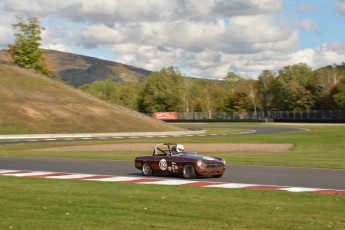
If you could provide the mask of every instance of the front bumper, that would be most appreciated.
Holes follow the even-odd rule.
[[[223,174],[225,170],[225,168],[209,169],[203,169],[197,168],[196,171],[197,174],[201,176],[218,176]]]

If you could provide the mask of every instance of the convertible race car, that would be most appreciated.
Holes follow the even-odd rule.
[[[135,162],[135,167],[140,170],[144,176],[150,176],[154,174],[167,175],[175,175],[177,176],[182,175],[184,178],[189,179],[195,178],[197,176],[209,176],[217,178],[222,176],[225,170],[225,160],[221,158],[212,157],[199,155],[197,152],[184,151],[184,147],[182,145],[174,143],[164,143],[159,144],[155,147],[151,156],[142,156],[136,157]]]

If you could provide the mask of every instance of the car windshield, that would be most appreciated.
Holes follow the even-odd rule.
[[[179,155],[183,155],[194,156],[199,154],[196,152],[190,152],[192,151],[187,152],[183,151],[184,152],[172,152],[173,157],[174,156]]]

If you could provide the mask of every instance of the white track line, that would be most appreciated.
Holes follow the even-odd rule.
[[[8,175],[19,177],[25,177],[38,176],[48,174],[50,174],[50,172],[38,171],[35,171],[31,172],[26,172],[22,173],[10,174]],[[4,174],[2,175],[6,175],[8,174]]]
[[[189,184],[194,182],[198,182],[197,181],[193,181],[187,180],[188,181],[180,180],[169,180],[165,179],[161,181],[144,182],[140,182],[140,184],[148,184],[165,185],[180,185]]]
[[[92,176],[95,176],[92,174],[71,174],[69,175],[52,176],[48,176],[44,178],[57,179],[77,179],[84,178]]]
[[[113,177],[97,179],[86,179],[92,181],[96,181],[113,182],[120,182],[131,181],[135,180],[142,179],[141,177],[134,177],[118,176],[113,176]]]
[[[258,186],[255,184],[248,184],[232,183],[223,183],[225,184],[220,184],[210,185],[204,186],[206,187],[210,187],[225,188],[244,188],[254,186]]]
[[[322,190],[326,190],[324,189],[316,188],[312,188],[296,187],[290,187],[286,188],[282,188],[277,190],[282,190],[292,192],[313,192]]]

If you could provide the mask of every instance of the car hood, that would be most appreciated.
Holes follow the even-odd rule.
[[[181,155],[183,156],[179,156],[187,159],[201,160],[207,164],[208,163],[223,163],[221,158],[212,157],[208,156],[198,155]]]

